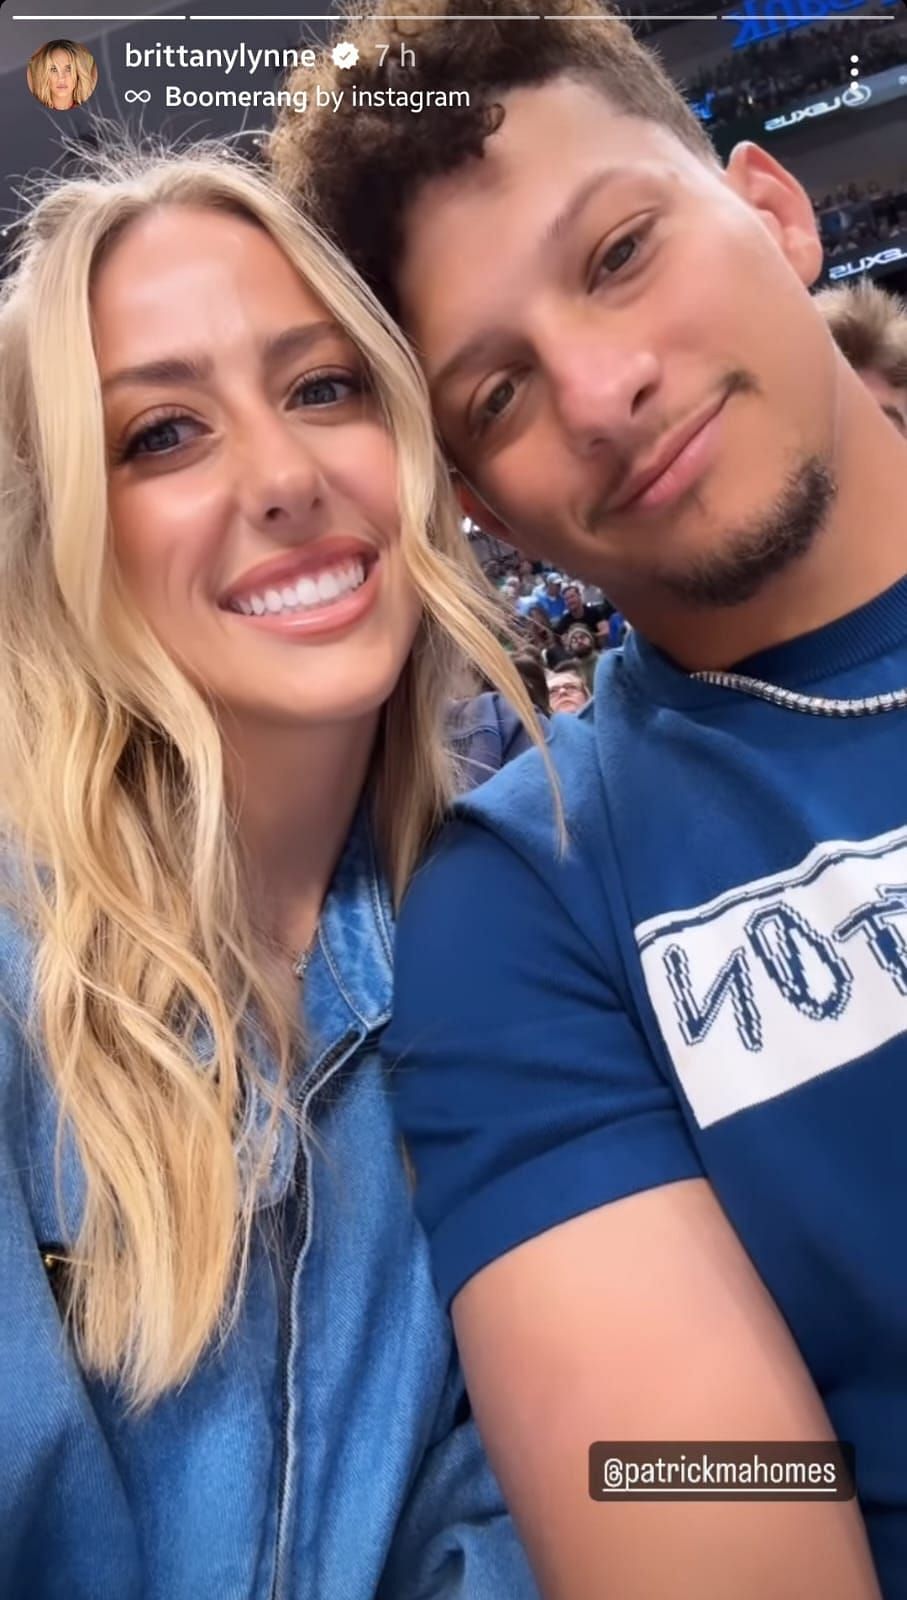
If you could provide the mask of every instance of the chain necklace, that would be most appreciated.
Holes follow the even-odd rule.
[[[317,930],[309,944],[295,959],[293,963],[293,972],[295,977],[301,980],[305,975],[307,969],[312,957],[317,936]]]
[[[808,695],[767,683],[755,678],[730,672],[716,671],[700,671],[690,675],[693,680],[748,694],[784,709],[815,715],[835,717],[852,717],[877,714],[907,708],[907,689],[884,693],[864,698],[842,699]]]

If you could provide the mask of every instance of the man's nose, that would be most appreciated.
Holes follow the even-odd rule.
[[[570,337],[562,338],[548,360],[554,408],[566,436],[577,451],[587,453],[608,444],[624,450],[640,430],[640,418],[659,386],[660,368],[656,355],[643,346],[589,335],[588,327],[580,327]]]

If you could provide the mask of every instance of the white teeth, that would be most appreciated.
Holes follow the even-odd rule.
[[[316,604],[319,598],[318,584],[310,578],[304,577],[299,580],[297,587],[298,602],[305,607]]]
[[[366,572],[364,561],[350,558],[343,566],[322,573],[316,577],[312,575],[301,577],[295,585],[287,585],[281,589],[269,588],[262,594],[254,594],[234,602],[234,608],[245,615],[277,614],[331,603],[347,593],[351,593],[365,581]]]

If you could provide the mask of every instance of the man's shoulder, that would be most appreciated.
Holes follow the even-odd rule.
[[[503,919],[513,936],[517,925],[507,921],[511,913],[519,919],[530,902],[550,917],[559,905],[568,910],[582,891],[587,915],[595,917],[598,897],[591,889],[590,874],[600,877],[604,802],[591,719],[564,716],[553,719],[546,741],[547,763],[539,750],[533,748],[456,802],[451,817],[430,848],[409,894],[408,914],[401,918],[400,929],[409,931],[427,921],[434,928],[453,926],[461,917],[466,923],[478,913],[492,920]],[[566,839],[560,831],[558,797],[562,808]]]

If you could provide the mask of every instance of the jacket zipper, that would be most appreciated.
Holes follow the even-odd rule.
[[[278,1600],[285,1591],[284,1574],[288,1551],[284,1546],[286,1485],[289,1472],[289,1434],[292,1405],[291,1396],[291,1360],[296,1279],[308,1252],[312,1209],[309,1200],[311,1170],[308,1144],[303,1137],[297,1159],[297,1175],[301,1175],[300,1207],[293,1233],[290,1253],[292,1264],[285,1286],[279,1324],[280,1349],[283,1362],[280,1451],[274,1569],[270,1600]],[[301,1113],[304,1130],[308,1125],[317,1099],[333,1075],[359,1043],[364,1043],[367,1036],[351,1028],[327,1054],[303,1098]]]

